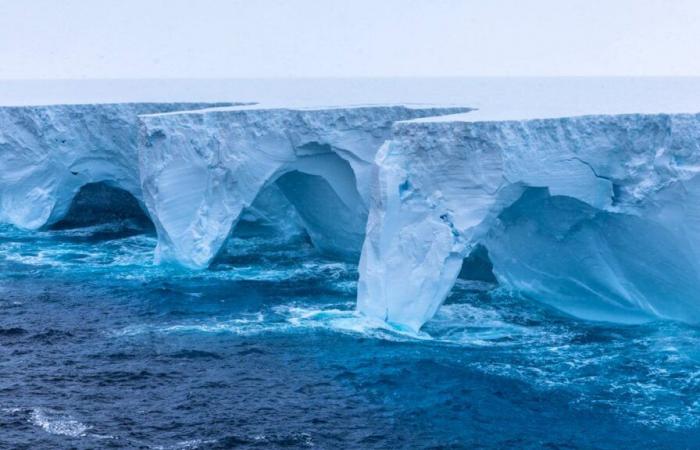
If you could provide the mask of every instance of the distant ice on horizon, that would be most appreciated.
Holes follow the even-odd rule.
[[[443,120],[466,120],[471,121],[514,120],[599,114],[700,112],[700,77],[664,78],[621,77],[611,78],[461,78],[267,79],[171,80],[22,80],[0,81],[0,105],[36,105],[70,103],[92,103],[216,101],[258,102],[262,108],[268,105],[298,107],[386,104],[457,106],[475,107],[477,111]]]

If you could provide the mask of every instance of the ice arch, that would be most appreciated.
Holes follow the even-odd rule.
[[[265,217],[267,225],[275,228],[279,237],[289,237],[297,234],[306,233],[317,250],[329,256],[346,260],[358,260],[362,244],[367,216],[367,210],[358,192],[354,174],[348,163],[332,152],[319,157],[303,158],[297,163],[283,168],[262,187],[251,206],[242,210],[239,220],[246,220],[253,211],[259,210]],[[267,200],[274,192],[283,198],[274,198],[274,204]],[[278,208],[280,213],[277,217],[270,217]],[[240,225],[235,221],[232,232]],[[283,222],[291,219],[291,224]],[[292,211],[285,210],[290,207]]]
[[[400,106],[372,107],[305,109],[221,108],[200,111],[142,116],[144,131],[142,145],[139,153],[144,199],[158,231],[157,260],[174,261],[191,268],[206,268],[220,249],[241,216],[264,189],[275,183],[295,207],[316,247],[347,258],[359,251],[368,210],[374,154],[391,132],[394,121],[469,110],[465,108],[412,108]]]
[[[338,159],[334,165],[337,169],[330,174],[322,172],[311,174],[297,169],[280,176],[276,183],[298,212],[304,227],[315,247],[327,254],[344,259],[358,259],[361,249],[367,217],[367,207],[358,193],[355,177],[350,167],[345,161]],[[330,164],[328,160],[324,164]]]
[[[700,174],[700,114],[661,115],[588,116],[572,118],[495,122],[407,122],[396,125],[394,136],[377,154],[378,170],[361,257],[357,307],[361,312],[417,330],[433,316],[455,283],[465,257],[479,244],[487,248],[499,284],[587,319],[633,322],[655,317],[700,322],[700,273],[698,262],[700,243]]]
[[[141,199],[141,190],[138,172],[137,139],[140,114],[205,107],[212,104],[191,103],[57,105],[49,106],[0,107],[0,221],[8,222],[25,229],[37,229],[57,222],[66,214],[75,195],[86,184],[107,181]]]

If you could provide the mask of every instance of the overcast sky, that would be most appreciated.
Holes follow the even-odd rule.
[[[664,75],[700,75],[700,0],[284,0],[195,0],[0,0],[0,79],[55,78],[177,78],[419,76]]]

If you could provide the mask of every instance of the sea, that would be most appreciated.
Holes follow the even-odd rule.
[[[374,449],[549,448],[696,448],[700,440],[700,328],[669,321],[630,326],[581,321],[533,301],[514,296],[487,282],[460,280],[439,313],[418,333],[408,333],[355,313],[357,264],[325,259],[304,236],[281,238],[266,227],[248,227],[230,238],[227,247],[208,270],[196,271],[153,264],[154,234],[149,224],[130,219],[81,227],[28,232],[4,224],[0,230],[0,448],[34,449],[73,448],[213,449],[342,448]]]

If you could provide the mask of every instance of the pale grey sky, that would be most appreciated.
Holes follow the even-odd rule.
[[[55,78],[163,78],[419,76],[700,75],[700,0],[247,0],[0,0],[0,79]]]

